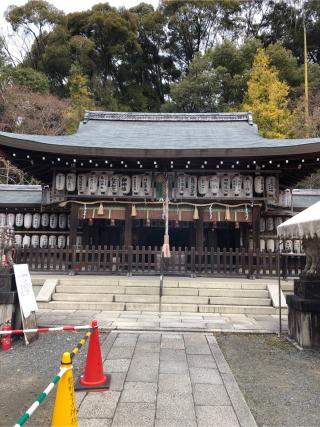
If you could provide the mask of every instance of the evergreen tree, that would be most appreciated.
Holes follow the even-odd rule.
[[[83,74],[81,69],[79,65],[72,65],[69,80],[69,90],[71,103],[71,107],[68,114],[69,122],[68,128],[68,132],[75,132],[80,122],[83,118],[86,109],[92,109],[94,105],[92,97],[88,84],[87,77]]]
[[[280,81],[278,72],[276,68],[270,65],[270,61],[264,49],[258,49],[253,65],[248,83],[248,89],[245,101],[242,106],[243,111],[252,111],[254,121],[258,126],[261,135],[270,138],[284,138],[288,136],[290,127],[291,113],[287,107],[288,101],[289,86],[284,82]]]

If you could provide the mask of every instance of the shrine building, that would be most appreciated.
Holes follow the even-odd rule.
[[[131,113],[88,111],[76,134],[57,136],[27,135],[0,132],[0,148],[2,155],[16,166],[38,179],[42,186],[41,205],[30,206],[22,200],[16,204],[1,205],[0,225],[11,224],[15,229],[17,245],[29,260],[38,265],[34,269],[54,269],[105,272],[129,272],[131,263],[135,261],[138,272],[159,272],[159,259],[163,243],[166,214],[168,218],[172,271],[187,273],[196,268],[192,263],[210,266],[205,272],[198,265],[199,273],[217,274],[216,258],[221,256],[229,272],[248,273],[243,267],[249,253],[275,253],[280,243],[282,250],[289,253],[302,254],[301,241],[276,242],[276,227],[292,215],[292,191],[297,182],[320,167],[320,139],[267,139],[260,136],[250,113],[207,113],[203,114]],[[57,257],[52,268],[52,254]]]

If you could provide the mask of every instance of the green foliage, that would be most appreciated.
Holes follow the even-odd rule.
[[[256,54],[248,83],[248,90],[245,102],[242,106],[243,111],[252,111],[254,121],[258,126],[260,132],[264,137],[273,138],[285,138],[290,132],[291,113],[287,107],[288,101],[289,86],[284,82],[280,81],[279,77],[279,73],[276,68],[270,65],[270,61],[264,49],[259,49]]]
[[[44,73],[37,71],[30,67],[17,66],[19,67],[7,67],[4,73],[6,80],[12,84],[22,86],[29,89],[34,92],[45,93],[49,93],[49,86],[48,77]]]
[[[81,68],[77,65],[73,65],[71,68],[69,80],[69,89],[71,104],[68,115],[69,121],[67,130],[69,134],[73,132],[78,128],[79,123],[83,118],[85,111],[93,108],[94,104],[93,105],[92,95],[88,86],[88,82],[86,76],[82,72]]]

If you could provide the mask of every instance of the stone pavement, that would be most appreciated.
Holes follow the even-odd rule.
[[[247,405],[227,363],[215,339],[212,334],[197,333],[123,332],[112,331],[105,340],[101,334],[105,373],[111,373],[111,386],[109,391],[96,393],[76,392],[78,409],[79,427],[111,426],[116,427],[188,427],[199,426],[222,427],[254,427],[256,423]]]
[[[51,326],[68,324],[75,325],[87,324],[93,319],[97,319],[100,329],[125,330],[137,330],[181,331],[216,332],[276,333],[279,331],[279,315],[261,315],[227,314],[223,315],[218,313],[179,313],[171,312],[163,313],[152,312],[148,313],[144,312],[89,311],[77,310],[40,310],[37,314],[38,322],[39,326]],[[285,312],[282,317],[282,325],[283,331],[287,331],[287,315]]]

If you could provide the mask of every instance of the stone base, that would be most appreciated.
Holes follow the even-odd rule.
[[[0,273],[0,292],[8,292],[16,290],[15,279],[14,274],[12,273]]]
[[[295,295],[288,295],[286,299],[288,307],[288,331],[289,337],[296,341],[302,348],[309,348],[320,347],[320,300],[302,298]]]

